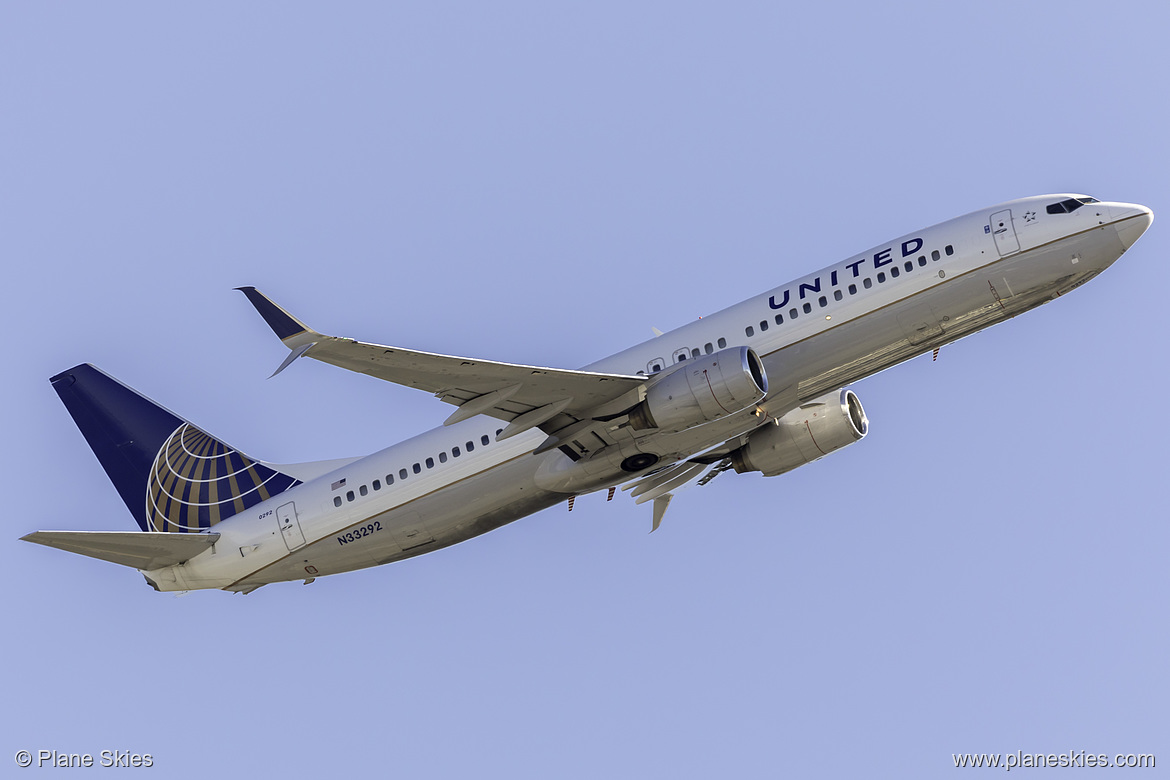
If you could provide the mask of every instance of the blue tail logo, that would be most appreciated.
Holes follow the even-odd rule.
[[[228,518],[301,483],[297,480],[246,456],[87,363],[61,373],[50,380],[142,531],[191,533],[204,531]]]
[[[173,432],[160,449],[150,473],[146,493],[146,514],[149,530],[172,532],[196,532],[205,530],[225,519],[288,489],[298,482],[290,477],[252,460],[188,423],[183,423]]]

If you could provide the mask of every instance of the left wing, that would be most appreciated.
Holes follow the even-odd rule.
[[[439,354],[359,342],[352,339],[323,335],[307,327],[252,286],[239,288],[291,352],[276,373],[302,355],[394,383],[425,390],[444,401],[460,407],[443,423],[449,425],[482,413],[510,422],[498,438],[504,439],[538,426],[550,434],[584,420],[617,415],[631,408],[644,398],[646,377],[537,367]]]

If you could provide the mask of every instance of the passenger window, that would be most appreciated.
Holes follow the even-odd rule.
[[[698,348],[694,348],[693,350],[692,348],[692,358],[696,358],[700,357],[700,351]]]
[[[827,298],[824,296],[820,296],[818,300],[819,307],[827,307]]]
[[[457,446],[453,448],[452,453],[453,457],[458,457],[461,455],[461,451],[459,447]]]
[[[381,490],[381,484],[380,480],[376,479],[372,482],[372,489],[376,491]]]
[[[855,295],[857,292],[857,288],[855,284],[850,284],[848,287],[848,291],[850,295]]]
[[[900,274],[900,270],[896,265],[890,268],[890,273],[893,278],[897,278]]]
[[[417,462],[413,464],[412,469],[415,474],[420,474],[422,469],[421,468],[421,464]]]
[[[933,250],[931,254],[933,262],[934,261],[938,261],[940,258],[940,254],[938,250]]]
[[[501,427],[500,429],[496,429],[495,433],[497,437],[502,433],[503,429]]]
[[[952,245],[947,245],[945,248],[945,252],[947,256],[950,256],[954,254],[954,249]]]
[[[394,474],[387,474],[385,479],[387,487],[394,483]]]
[[[408,478],[408,474],[407,469],[403,468],[404,469],[400,469],[399,475],[400,479],[404,480]]]
[[[485,435],[484,435],[482,436],[481,437],[481,443],[484,447],[488,445],[490,441],[489,436]]]
[[[351,502],[355,500],[355,495],[353,491],[347,491],[346,497],[347,501]]]
[[[779,325],[783,323],[783,315],[781,314],[777,314],[774,319],[775,323]]]
[[[474,443],[470,441],[465,443],[465,448],[468,453],[474,451],[475,447]]]
[[[793,320],[798,317],[798,311],[795,307],[789,310],[789,318]]]
[[[807,314],[811,312],[811,303],[805,302],[802,307],[803,311]]]
[[[439,463],[446,463],[448,459],[447,453],[445,451],[439,453]]]
[[[759,322],[759,326],[761,332],[768,330],[769,324],[766,320]]]
[[[725,338],[720,337],[717,342],[719,348],[722,349],[726,348],[727,343]]]
[[[425,461],[427,469],[430,469],[434,467],[435,463],[434,459],[432,457],[428,457]]]
[[[904,264],[904,269],[908,272],[912,271],[914,266],[912,261],[906,261]]]
[[[748,326],[745,328],[745,332],[746,336],[750,337],[754,336],[754,330],[752,326]]]
[[[340,496],[335,496],[334,499],[334,506],[339,508],[342,504],[342,500]]]
[[[843,297],[842,291],[838,289],[834,291],[834,300],[841,301]]]
[[[920,267],[924,267],[927,263],[926,258],[925,256],[919,256],[918,259],[918,263]]]
[[[713,344],[709,342],[704,345],[705,354],[712,354],[714,350]]]
[[[364,497],[368,495],[368,490],[367,486],[363,484],[359,487],[359,491],[360,495]]]
[[[885,273],[880,271],[877,275],[877,279],[878,283],[882,283],[886,280]]]
[[[872,287],[872,283],[871,279],[867,277],[863,281],[863,285],[866,289],[870,289]]]

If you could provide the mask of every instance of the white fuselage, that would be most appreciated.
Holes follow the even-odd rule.
[[[660,456],[659,466],[682,460],[739,436],[811,399],[1040,305],[1086,282],[1117,259],[1151,223],[1148,209],[1121,203],[1088,203],[1070,213],[1048,214],[1045,206],[1072,196],[1049,195],[1012,201],[912,233],[584,367],[590,371],[652,375],[682,361],[731,346],[750,345],[762,359],[769,381],[768,396],[758,406],[692,429],[631,443],[621,454],[636,448]],[[602,458],[585,469],[557,449],[533,455],[546,436],[537,429],[497,442],[502,421],[482,416],[427,432],[307,481],[214,526],[221,536],[213,548],[180,565],[146,573],[159,590],[214,588],[247,591],[267,583],[311,578],[400,560],[463,541],[581,493],[623,483],[633,477]]]

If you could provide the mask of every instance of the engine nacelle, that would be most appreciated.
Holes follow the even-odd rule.
[[[681,362],[647,389],[646,398],[629,412],[630,425],[636,430],[657,429],[667,432],[677,432],[739,412],[759,402],[767,394],[767,379],[762,363],[750,347],[734,347]]]
[[[776,476],[813,461],[864,437],[868,430],[868,421],[858,397],[851,390],[841,390],[818,398],[784,415],[773,424],[769,424],[752,433],[745,445],[731,454],[732,463],[737,473],[760,471],[766,476]]]

